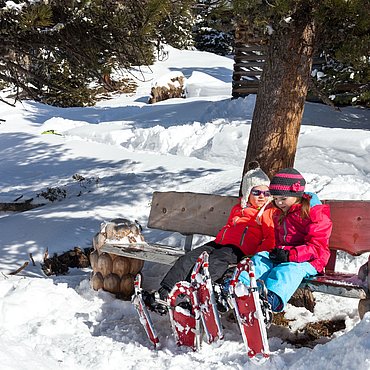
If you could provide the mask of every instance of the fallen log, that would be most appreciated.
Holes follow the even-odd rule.
[[[28,201],[20,203],[0,203],[0,211],[5,212],[22,212],[30,210],[44,205],[46,204],[33,204]]]

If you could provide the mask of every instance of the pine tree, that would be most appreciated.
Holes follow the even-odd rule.
[[[212,52],[221,55],[227,55],[232,53],[233,49],[234,30],[235,26],[233,19],[233,14],[232,7],[229,1],[219,0],[198,0],[196,4],[193,6],[193,10],[196,20],[193,29],[193,33],[194,45],[198,50]]]
[[[252,0],[239,0],[234,2],[240,21],[247,25],[252,33],[265,37],[267,44],[267,54],[256,102],[243,174],[251,160],[258,160],[267,174],[272,175],[281,168],[293,166],[304,105],[311,78],[311,70],[313,55],[317,53],[328,55],[338,61],[342,61],[353,68],[357,66],[363,71],[368,70],[370,61],[369,25],[370,19],[369,4],[368,0],[323,0],[319,2],[312,0],[278,0],[274,1]]]
[[[157,0],[102,0],[90,1],[84,0],[52,1],[25,1],[18,7],[6,7],[4,1],[0,2],[0,79],[4,82],[18,86],[18,96],[30,98],[50,104],[62,106],[77,106],[94,104],[96,91],[91,88],[92,84],[99,84],[108,89],[118,88],[111,79],[112,72],[121,68],[129,69],[131,65],[147,65],[153,62],[153,43],[156,26],[163,16],[152,5]]]
[[[191,49],[194,44],[192,36],[192,31],[195,19],[192,10],[192,6],[195,0],[168,0],[164,1],[160,1],[163,7],[163,14],[164,16],[162,22],[158,25],[156,34],[158,43],[164,43],[180,49]]]

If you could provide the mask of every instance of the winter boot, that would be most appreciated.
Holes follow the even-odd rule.
[[[224,288],[221,284],[215,283],[213,286],[214,293],[218,312],[222,313],[226,313],[229,309],[229,306],[227,298],[227,294],[225,292]]]
[[[270,302],[270,293],[265,286],[263,281],[261,280],[257,280],[259,295],[261,308],[264,318],[264,322],[266,326],[266,328],[270,328],[273,319],[273,315],[272,306]]]
[[[168,295],[168,291],[164,288],[160,288],[159,292],[155,291],[150,293],[151,292],[143,291],[142,294],[143,300],[148,309],[161,315],[163,315],[167,314],[168,310],[168,306],[166,300],[166,299]]]

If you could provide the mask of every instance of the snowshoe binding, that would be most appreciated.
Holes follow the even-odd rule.
[[[164,297],[163,298],[159,291],[157,292],[152,292],[142,291],[142,294],[143,300],[148,309],[153,312],[157,313],[161,315],[166,315],[168,312],[168,304],[166,298],[168,296]]]
[[[268,300],[268,292],[263,280],[257,280],[260,302],[262,313],[264,317],[264,322],[267,330],[270,327],[273,319],[273,313],[271,305]]]

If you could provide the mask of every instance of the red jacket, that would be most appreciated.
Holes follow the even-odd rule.
[[[318,272],[322,272],[328,261],[330,256],[329,246],[329,239],[332,229],[332,223],[330,219],[330,210],[328,205],[317,205],[311,208],[309,213],[309,217],[302,219],[301,214],[301,204],[293,204],[290,208],[287,214],[281,219],[282,210],[277,210],[274,216],[275,232],[276,246],[290,251],[289,257],[289,261],[294,262],[310,262]]]
[[[231,244],[240,248],[245,255],[253,255],[258,252],[263,251],[269,251],[274,247],[275,243],[273,224],[273,220],[272,216],[275,208],[268,204],[258,221],[256,220],[259,210],[250,205],[246,208],[242,208],[240,203],[232,208],[226,225],[220,230],[215,239],[215,242],[222,245]]]

